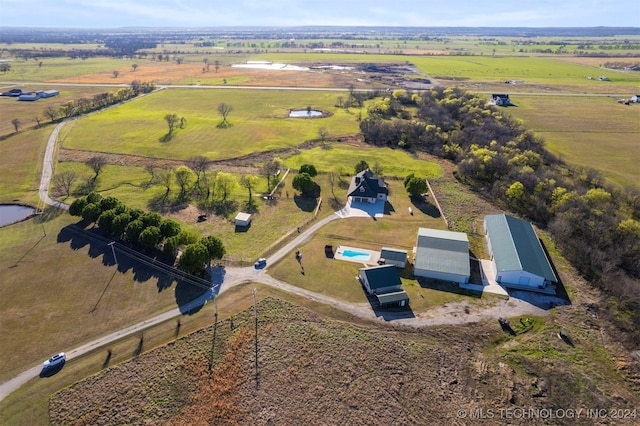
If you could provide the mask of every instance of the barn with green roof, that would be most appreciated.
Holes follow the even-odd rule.
[[[541,290],[553,283],[557,282],[557,278],[542,245],[535,232],[531,223],[505,214],[497,214],[484,217],[484,227],[490,256],[496,273],[495,280],[506,287],[536,290]]]

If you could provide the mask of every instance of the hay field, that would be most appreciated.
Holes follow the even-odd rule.
[[[525,121],[525,126],[544,138],[549,150],[571,164],[593,168],[602,172],[605,176],[622,185],[640,185],[640,170],[637,165],[640,154],[640,105],[636,104],[626,105],[618,103],[616,97],[551,97],[518,95],[513,97],[517,107],[509,108],[508,113]]]

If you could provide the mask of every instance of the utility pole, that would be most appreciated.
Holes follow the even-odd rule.
[[[44,225],[44,220],[43,215],[44,211],[40,211],[35,214],[39,216],[39,219],[42,226],[43,233],[44,235],[42,236],[46,236],[47,235],[46,232]]]
[[[215,344],[217,328],[218,317],[217,304],[217,297],[214,297],[214,324],[212,342],[211,352],[210,356],[209,365],[209,372],[213,371],[212,370],[213,364],[213,360]]]
[[[255,364],[256,386],[258,383],[258,319],[257,312],[256,293],[257,291],[254,287],[253,292],[254,315],[255,317]]]
[[[117,258],[116,256],[114,247],[115,241],[113,241],[107,244],[107,245],[111,247],[113,256],[115,262],[117,266],[118,263]]]

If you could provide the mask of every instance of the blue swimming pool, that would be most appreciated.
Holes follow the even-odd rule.
[[[369,253],[352,250],[344,250],[342,254],[345,257],[352,258],[350,259],[364,260],[368,260],[370,259],[370,255]]]

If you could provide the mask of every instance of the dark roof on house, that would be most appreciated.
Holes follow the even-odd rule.
[[[378,178],[368,169],[359,173],[352,178],[348,191],[348,196],[364,197],[369,198],[377,198],[377,195],[381,193],[388,194],[388,188],[383,178]]]
[[[467,234],[461,232],[457,232],[423,228],[419,228],[418,233],[415,261],[414,268],[425,270],[455,274],[465,276],[470,276],[469,244]]]
[[[382,258],[395,261],[399,261],[403,262],[407,260],[407,251],[398,249],[383,247],[380,253],[380,258]]]
[[[384,304],[395,303],[399,302],[403,300],[409,300],[408,294],[403,290],[400,291],[380,294],[377,294],[376,296],[380,304]]]
[[[366,276],[370,289],[373,290],[380,288],[395,286],[401,286],[401,281],[397,269],[394,265],[383,265],[379,266],[358,269]]]
[[[507,94],[492,94],[492,98],[504,98],[508,99],[509,97],[509,95]]]
[[[485,216],[486,230],[491,242],[492,250],[498,272],[520,270],[542,277],[550,281],[558,282],[554,272],[531,223],[505,214]]]

